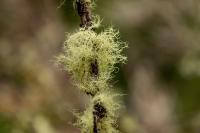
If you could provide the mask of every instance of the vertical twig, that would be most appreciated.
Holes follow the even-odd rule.
[[[101,104],[103,103],[96,103],[93,108],[94,108],[93,115],[94,124],[93,128],[93,132],[95,133],[99,133],[100,129],[98,128],[98,124],[101,120],[101,119],[105,117],[107,112],[103,105]]]
[[[76,0],[76,3],[77,11],[80,17],[81,21],[80,27],[87,28],[92,25],[91,9],[90,6],[91,2],[87,2],[84,0]]]
[[[93,133],[98,133],[97,124],[97,119],[95,115],[94,114],[93,112]]]
[[[76,3],[77,11],[80,17],[81,23],[80,22],[80,27],[88,29],[92,24],[91,10],[90,6],[91,2],[87,2],[84,0],[76,0]],[[93,108],[94,108],[93,115],[93,133],[99,133],[100,129],[98,128],[98,124],[103,117],[104,117],[106,113],[106,109],[104,108],[102,104],[96,103],[98,104],[95,104]],[[94,59],[91,63],[91,75],[96,78],[98,77],[99,73],[98,63],[97,59]],[[92,95],[90,95],[94,97],[96,95],[94,94]]]

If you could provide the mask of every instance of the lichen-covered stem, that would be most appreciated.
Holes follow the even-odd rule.
[[[81,128],[81,133],[118,133],[117,129],[113,125],[115,124],[117,116],[117,110],[119,110],[120,106],[114,99],[118,94],[113,93],[108,82],[112,77],[111,73],[115,70],[114,65],[121,62],[123,63],[127,59],[121,54],[123,47],[121,49],[120,45],[125,44],[117,40],[118,34],[119,33],[110,28],[98,34],[96,33],[89,27],[88,29],[82,28],[77,32],[70,35],[67,38],[64,45],[64,51],[57,59],[58,64],[63,66],[63,69],[71,73],[73,78],[76,82],[77,87],[86,94],[90,96],[91,100],[88,108],[84,111],[82,115],[77,115],[78,119],[76,124]]]
[[[80,27],[82,27],[88,29],[92,24],[91,10],[89,4],[92,4],[90,3],[89,3],[83,0],[76,0],[77,11],[80,17],[81,21]],[[100,121],[102,115],[100,116],[98,116],[102,113],[101,111],[106,109],[101,105],[101,106],[98,104],[97,103],[94,107],[93,118],[93,133],[99,133],[98,125],[98,121]],[[99,74],[99,70],[97,58],[96,60],[95,58],[93,62],[91,62],[91,76],[95,78],[97,78]],[[90,96],[94,97],[96,95],[94,94]],[[106,111],[102,112],[105,113],[105,112]],[[88,94],[87,92],[86,94]]]
[[[98,133],[97,124],[97,119],[95,115],[93,113],[93,133]]]

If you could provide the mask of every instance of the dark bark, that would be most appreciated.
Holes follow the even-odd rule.
[[[94,121],[93,126],[94,124],[93,128],[93,132],[96,133],[100,133],[100,128],[98,128],[98,123],[100,123],[101,119],[105,117],[107,112],[106,110],[101,103],[97,103],[94,105],[93,118],[93,123]]]
[[[95,59],[95,61],[91,63],[91,74],[95,77],[97,77],[99,73],[99,71],[97,59]]]
[[[92,25],[91,9],[90,6],[91,3],[90,2],[86,2],[83,0],[76,0],[76,2],[77,10],[81,20],[80,27],[87,28]]]

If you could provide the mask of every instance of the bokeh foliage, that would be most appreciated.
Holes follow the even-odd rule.
[[[119,81],[113,85],[120,87],[122,92],[126,94],[124,97],[127,110],[122,116],[121,120],[123,121],[124,116],[136,116],[131,120],[140,128],[140,132],[146,132],[142,129],[151,130],[143,121],[146,117],[145,113],[139,114],[144,110],[138,110],[137,95],[140,95],[137,90],[138,78],[136,74],[143,63],[145,67],[152,66],[146,71],[151,71],[156,78],[153,88],[159,86],[156,90],[152,89],[145,95],[141,98],[146,98],[151,102],[150,92],[156,92],[155,99],[159,101],[159,92],[164,91],[168,95],[166,99],[171,100],[173,106],[166,106],[173,113],[168,116],[173,122],[168,124],[176,127],[175,132],[186,133],[199,133],[200,121],[200,64],[199,66],[200,59],[199,55],[200,51],[200,15],[200,2],[197,0],[150,0],[97,0],[96,12],[104,19],[103,25],[113,25],[119,28],[123,40],[129,43],[129,47],[125,54],[128,54],[128,63],[120,67],[118,74],[114,79]],[[65,36],[65,32],[70,32],[79,27],[79,18],[73,8],[73,0],[66,0],[62,7],[57,8],[62,1],[54,0],[37,0],[33,1],[17,0],[14,2],[10,0],[2,0],[0,3],[0,113],[0,132],[5,133],[12,133],[14,129],[22,127],[15,124],[19,121],[29,123],[26,127],[30,133],[34,127],[33,132],[40,131],[35,129],[37,124],[37,117],[42,115],[43,125],[49,125],[58,132],[78,132],[74,127],[67,123],[74,120],[71,110],[72,108],[83,109],[88,100],[73,88],[75,87],[70,84],[71,81],[67,73],[63,73],[53,67],[53,61],[54,57],[61,49]],[[159,133],[159,128],[164,128],[156,125],[152,119],[152,127]],[[126,133],[132,133],[132,130],[124,129],[122,123],[120,127]],[[157,110],[161,110],[160,104],[156,103]],[[27,116],[31,117],[27,120]],[[156,116],[155,119],[160,120]],[[56,132],[52,129],[51,132]],[[143,86],[147,88],[150,86]]]

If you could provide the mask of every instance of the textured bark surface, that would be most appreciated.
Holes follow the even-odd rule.
[[[80,27],[82,27],[89,28],[87,27],[91,26],[92,22],[91,23],[92,19],[91,14],[91,10],[89,6],[90,6],[91,3],[87,2],[86,2],[83,0],[78,0],[76,1],[77,11],[79,15],[81,20]]]

